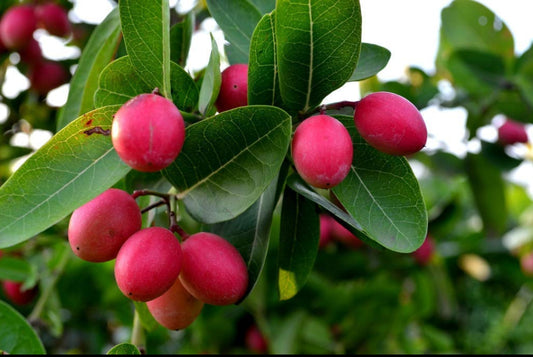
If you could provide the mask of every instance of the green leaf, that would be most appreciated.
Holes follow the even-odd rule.
[[[214,109],[214,104],[218,96],[221,82],[220,59],[217,44],[211,33],[211,52],[207,67],[206,67],[199,93],[199,99],[198,108],[200,112],[205,115],[210,115]]]
[[[278,254],[278,284],[280,300],[286,300],[294,297],[304,285],[313,267],[318,250],[319,236],[319,220],[316,205],[311,201],[306,199],[291,189],[286,187],[283,197],[281,213],[279,245]]]
[[[455,0],[450,3],[450,5],[442,10],[441,15],[440,41],[437,55],[436,64],[439,71],[447,72],[446,65],[448,59],[452,52],[459,49],[467,49],[490,53],[501,56],[505,60],[506,66],[511,64],[514,60],[514,42],[512,34],[504,22],[500,19],[489,9],[480,3],[475,1],[467,0]]]
[[[139,355],[141,354],[138,348],[134,345],[130,343],[122,343],[112,347],[106,354],[111,355]]]
[[[500,88],[505,82],[505,67],[504,60],[501,56],[472,50],[455,50],[450,56],[448,62],[448,68],[452,76],[455,85],[464,89],[472,94],[480,96],[488,96]]]
[[[131,170],[118,156],[113,148],[110,137],[98,134],[89,135],[85,131],[98,127],[109,131],[112,121],[112,117],[120,106],[107,106],[87,113],[75,120],[55,135],[26,161],[0,188],[0,248],[11,246],[26,240],[41,232],[64,218],[74,210],[114,184]]]
[[[95,102],[99,107],[108,105],[123,104],[128,100],[140,94],[152,92],[153,88],[149,85],[139,76],[132,63],[130,56],[124,56],[112,62],[105,68],[100,77],[99,83],[99,87],[95,94]],[[180,110],[187,111],[191,111],[197,106],[199,94],[198,89],[194,81],[184,69],[175,63],[171,61],[171,80],[172,86],[171,97],[173,102]]]
[[[276,17],[275,21],[280,88],[283,101],[288,109],[305,112],[319,105],[325,97],[348,81],[355,69],[359,56],[361,44],[361,12],[358,0],[335,0],[309,1],[278,0],[276,7]]]
[[[250,3],[256,7],[258,11],[262,14],[265,14],[270,12],[275,9],[276,1],[277,0],[249,0]]]
[[[499,235],[504,233],[507,227],[508,215],[506,204],[504,184],[500,169],[493,164],[481,154],[468,153],[464,161],[467,175],[477,209],[483,222],[484,229],[487,233]]]
[[[226,40],[231,44],[226,51],[230,63],[248,63],[250,40],[253,32],[257,24],[262,17],[262,13],[249,0],[206,0],[210,14],[211,14],[224,33]]]
[[[170,60],[183,67],[185,67],[189,52],[193,31],[194,33],[195,19],[195,11],[191,11],[187,13],[182,21],[172,26],[170,30]]]
[[[251,206],[259,197],[277,174],[287,152],[291,136],[291,117],[279,108],[267,106],[246,106],[227,111],[189,126],[186,130],[186,138],[181,153],[173,163],[162,172],[178,191],[178,196],[184,203],[192,217],[203,223],[215,223],[234,218]]]
[[[58,131],[64,127],[69,123],[83,114],[95,108],[93,98],[98,86],[98,77],[105,66],[110,63],[117,49],[120,39],[121,29],[118,8],[114,8],[108,15],[93,31],[80,57],[77,68],[70,82],[70,87],[66,103],[60,111],[57,121],[57,129]]]
[[[374,44],[366,43],[362,43],[361,48],[360,56],[355,70],[348,81],[358,81],[369,78],[375,75],[386,66],[391,56],[391,54],[389,50],[383,47]]]
[[[145,82],[153,89],[158,88],[160,93],[165,97],[170,98],[170,41],[169,29],[170,15],[168,0],[139,1],[135,0],[121,0],[119,4],[120,16],[124,40],[127,52],[140,77],[144,78]]]
[[[44,346],[37,334],[21,314],[7,303],[0,301],[0,353],[4,351],[10,354],[26,354],[30,355],[35,354],[46,354]]]
[[[250,54],[248,72],[248,103],[251,105],[256,104],[273,105],[281,107],[281,98],[279,88],[279,79],[277,73],[277,65],[275,35],[275,11],[270,14],[265,14],[258,24],[252,36],[250,47]]]
[[[243,299],[252,291],[258,279],[264,265],[268,249],[272,219],[276,201],[276,191],[279,177],[275,177],[265,191],[256,202],[241,214],[233,219],[208,226],[209,231],[219,235],[227,240],[234,245],[243,257],[247,265],[249,280],[247,293]]]
[[[23,282],[27,279],[34,273],[31,265],[28,261],[18,258],[5,256],[0,259],[0,280],[10,280],[14,281]]]
[[[143,327],[146,331],[152,331],[159,326],[159,323],[158,323],[150,312],[146,304],[146,302],[134,301],[133,301],[135,308],[137,314]]]
[[[357,132],[352,116],[336,116],[347,128],[352,138],[354,150],[352,166],[348,176],[338,185],[332,189],[335,194],[348,213],[360,224],[367,236],[386,248],[397,252],[408,253],[417,249],[424,241],[427,233],[428,221],[427,213],[419,184],[406,158],[402,156],[395,156],[382,153],[368,145]]]

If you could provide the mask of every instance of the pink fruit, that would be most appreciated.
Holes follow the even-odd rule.
[[[319,247],[319,248],[323,248],[327,246],[333,240],[332,231],[332,225],[334,224],[334,220],[330,215],[323,213],[319,215],[320,232]]]
[[[45,95],[52,90],[67,82],[68,78],[68,73],[62,65],[56,62],[48,61],[42,61],[31,67],[28,74],[30,82],[30,88],[41,95]]]
[[[247,348],[251,351],[258,354],[263,354],[267,353],[268,349],[268,345],[267,341],[257,326],[258,325],[252,324],[247,330],[245,334],[245,343]]]
[[[102,262],[115,259],[123,243],[133,234],[141,229],[142,221],[140,208],[130,194],[120,189],[110,188],[95,198],[73,211],[69,222],[68,233],[68,239],[72,250],[81,259],[92,262]]]
[[[37,6],[35,12],[37,20],[37,25],[45,29],[49,34],[60,37],[67,37],[71,32],[71,25],[69,21],[67,13],[65,9],[59,5],[55,3],[48,3],[41,5]]]
[[[121,247],[116,258],[114,271],[117,284],[119,288],[126,297],[136,301],[150,301],[162,295],[172,286],[180,273],[182,265],[182,249],[178,240],[170,230],[157,226],[143,229],[133,234]]]
[[[37,22],[34,7],[29,5],[14,5],[5,12],[0,23],[0,36],[5,47],[10,50],[17,51],[27,46],[33,37],[33,33],[37,26]]]
[[[40,45],[38,41],[32,38],[27,46],[19,51],[21,61],[28,65],[35,65],[43,61],[42,53]]]
[[[423,118],[416,106],[402,96],[393,93],[385,92],[375,92],[366,96],[359,101],[356,107],[354,115],[354,122],[357,129],[364,140],[371,146],[380,151],[393,155],[409,155],[418,152],[425,146],[427,139],[427,129]]]
[[[20,306],[29,304],[34,300],[38,293],[38,287],[37,285],[32,288],[23,290],[22,285],[24,284],[21,282],[7,280],[2,281],[2,285],[4,293],[9,300],[13,303]]]
[[[353,156],[353,145],[349,132],[339,120],[327,115],[317,115],[308,118],[301,122],[296,129],[292,141],[292,156],[295,167],[302,179],[312,186],[325,189],[334,187],[344,180],[350,170]]]
[[[197,299],[186,290],[181,283],[180,279],[176,279],[172,287],[160,296],[146,303],[149,311],[157,322],[168,329],[175,330],[183,329],[191,325],[203,309],[204,303]]]
[[[524,124],[510,119],[506,119],[504,123],[498,128],[498,138],[499,142],[503,145],[512,145],[518,143],[528,143],[528,135],[525,128]]]
[[[428,235],[422,245],[418,249],[411,253],[416,262],[421,265],[426,265],[430,262],[433,257],[435,249],[434,242],[432,237]]]
[[[176,158],[180,152],[185,139],[185,124],[181,114],[173,102],[159,95],[151,93],[139,95],[129,100],[116,112],[112,125],[111,133],[113,145],[120,158],[128,165],[136,170],[146,172],[153,172],[161,170],[171,164]]]
[[[216,234],[205,232],[200,232],[190,236],[182,243],[183,255],[183,262],[182,271],[179,277],[185,288],[194,296],[205,303],[213,305],[227,305],[236,303],[242,299],[247,291],[248,281],[248,273],[246,264],[239,252],[231,243]]]
[[[337,220],[333,219],[331,230],[332,230],[332,235],[333,239],[352,248],[359,248],[365,243],[355,236],[351,231],[346,228],[340,223]]]
[[[523,273],[528,276],[533,276],[533,252],[528,252],[520,257],[520,266]]]
[[[237,107],[246,106],[247,104],[248,78],[248,64],[233,64],[226,68],[221,74],[221,84],[219,93],[215,105],[218,111],[221,112],[229,110]]]

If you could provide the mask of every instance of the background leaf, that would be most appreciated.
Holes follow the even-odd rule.
[[[85,114],[65,127],[29,158],[0,188],[0,248],[10,246],[28,239],[61,220],[75,209],[113,185],[131,169],[120,160],[113,148],[110,137],[97,134],[88,135],[84,132],[97,126],[105,130],[110,129],[114,113],[118,110],[119,106],[110,106],[100,108]]]
[[[181,198],[192,217],[203,223],[214,223],[231,219],[239,215],[256,201],[276,175],[287,152],[291,133],[291,119],[288,114],[279,108],[267,106],[246,106],[227,111],[187,127],[184,145],[180,154],[170,166],[163,170],[164,175],[178,191]]]
[[[138,348],[134,345],[130,343],[122,343],[112,347],[107,353],[109,355],[139,355],[141,354]]]
[[[121,23],[126,49],[131,58],[132,63],[138,72],[139,76],[143,77],[147,84],[152,87],[152,90],[157,87],[163,96],[170,98],[170,50],[169,29],[170,13],[168,0],[157,0],[142,2],[131,0],[120,0],[119,7]]]
[[[10,354],[26,354],[30,355],[35,354],[46,354],[44,346],[36,333],[25,319],[19,312],[3,301],[0,301],[0,352],[4,351]]]
[[[366,43],[362,43],[360,55],[355,70],[349,80],[350,81],[358,81],[369,78],[375,75],[386,66],[391,56],[391,54],[389,50],[383,47],[374,44]]]
[[[191,11],[185,15],[182,21],[173,25],[170,30],[170,59],[174,62],[183,67],[185,67],[189,52],[195,24],[195,13]]]
[[[57,129],[58,131],[64,127],[69,123],[83,114],[95,108],[94,101],[94,94],[98,87],[98,77],[105,66],[110,63],[117,50],[121,35],[120,20],[117,6],[95,29],[92,34],[80,57],[77,68],[70,82],[70,86],[67,101],[60,111],[57,121]]]
[[[427,212],[418,182],[407,160],[402,156],[389,155],[378,151],[366,143],[358,134],[351,116],[336,116],[347,128],[352,138],[354,149],[352,167],[347,177],[338,185],[332,189],[335,194],[348,213],[361,225],[366,235],[390,250],[406,253],[416,250],[423,242],[426,236],[428,223]]]
[[[247,0],[207,0],[208,9],[224,33],[226,39],[231,45],[226,47],[226,51],[230,64],[241,63],[248,63],[250,41],[253,32],[262,15],[260,11],[254,4]]]
[[[307,1],[297,2],[290,0],[278,0],[276,6],[276,22],[277,54],[281,95],[284,103],[288,109],[301,111],[305,112],[320,104],[322,100],[334,90],[339,88],[350,78],[356,67],[361,45],[361,14],[358,0],[337,0]]]
[[[319,236],[320,229],[318,213],[315,204],[311,201],[306,199],[288,187],[284,192],[282,204],[280,227],[280,237],[278,253],[278,284],[280,300],[286,300],[292,298],[304,285],[313,267],[318,250]]]
[[[30,277],[35,274],[34,270],[29,262],[25,260],[18,258],[6,256],[0,259],[0,280],[10,280],[14,281],[23,282]]]
[[[202,81],[199,92],[199,99],[198,108],[200,112],[205,115],[212,115],[215,111],[214,105],[219,93],[221,81],[220,60],[220,56],[216,42],[213,36],[211,34],[211,53]]]

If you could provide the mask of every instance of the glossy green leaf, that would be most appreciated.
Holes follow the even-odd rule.
[[[277,73],[277,65],[275,35],[275,12],[264,15],[258,24],[252,36],[250,47],[250,52],[248,72],[248,101],[249,105],[258,104],[281,106],[281,97],[279,89],[279,81]]]
[[[98,127],[109,131],[112,121],[112,117],[120,106],[109,106],[96,109],[83,115],[65,127],[29,158],[24,163],[0,188],[0,248],[11,246],[26,240],[41,232],[64,218],[74,210],[114,184],[131,169],[120,159],[113,148],[110,137],[99,134],[88,135],[87,131]]]
[[[121,0],[119,4],[119,8],[122,30],[127,53],[131,58],[132,63],[138,73],[152,89],[158,88],[160,93],[165,97],[170,98],[170,40],[169,30],[170,12],[168,0],[136,1],[138,0]]]
[[[318,249],[320,230],[318,212],[314,203],[300,195],[296,192],[287,187],[284,192],[281,212],[280,231],[278,255],[278,284],[280,300],[286,300],[292,298],[304,286],[309,274],[313,268]]]
[[[83,114],[95,108],[93,97],[98,87],[98,77],[103,69],[113,58],[117,49],[120,38],[121,31],[118,7],[109,13],[105,19],[94,29],[80,57],[77,68],[70,82],[70,86],[67,101],[60,111],[57,121],[57,130],[61,129],[69,123]]]
[[[244,298],[254,287],[261,272],[265,262],[269,244],[270,231],[276,200],[276,190],[278,182],[277,175],[264,192],[254,204],[234,219],[214,224],[208,227],[209,231],[219,235],[223,237],[234,245],[243,257],[247,265],[249,281],[247,293]]]
[[[213,17],[224,33],[226,39],[230,45],[226,50],[228,57],[230,63],[248,63],[249,47],[252,34],[257,24],[263,15],[256,6],[248,0],[207,0],[208,9]]]
[[[261,14],[265,14],[270,12],[275,9],[276,1],[277,0],[247,0],[253,5],[254,5]]]
[[[128,100],[142,93],[151,93],[154,89],[139,76],[132,63],[130,56],[124,56],[112,62],[105,68],[100,77],[99,87],[95,94],[95,102],[99,107],[108,105],[123,104]],[[174,103],[180,110],[187,111],[191,111],[197,106],[199,94],[198,89],[194,81],[184,69],[175,63],[171,61],[171,81],[172,87],[171,96]]]
[[[141,354],[138,348],[134,345],[130,343],[122,343],[112,347],[112,348],[108,350],[107,355],[139,355]]]
[[[505,194],[504,181],[500,169],[493,164],[481,154],[468,153],[465,159],[465,167],[467,175],[477,209],[481,217],[485,231],[490,234],[499,235],[503,233],[507,228],[508,216]]]
[[[446,62],[453,51],[460,49],[468,49],[482,52],[486,52],[503,57],[506,65],[510,65],[514,60],[514,42],[512,34],[506,24],[489,9],[480,3],[475,1],[467,0],[455,0],[442,10],[441,15],[440,42],[436,62],[437,68],[441,71],[446,72]]]
[[[182,21],[172,26],[170,30],[170,57],[172,61],[183,67],[185,67],[188,57],[195,24],[195,11],[191,11],[186,14]]]
[[[378,151],[366,143],[358,134],[351,116],[336,116],[346,127],[350,133],[353,142],[354,152],[352,167],[347,177],[338,185],[332,189],[335,194],[348,213],[359,223],[367,236],[386,248],[397,252],[408,253],[417,249],[424,241],[427,233],[428,221],[427,212],[419,184],[406,158],[402,156],[389,155]]]
[[[198,108],[200,112],[205,115],[214,114],[214,105],[219,93],[221,81],[220,60],[220,56],[216,41],[211,34],[211,54],[207,65],[199,92],[199,99]]]
[[[23,316],[16,310],[5,302],[0,301],[0,354],[4,351],[12,355],[19,354],[35,355],[36,354],[46,354],[46,351],[42,342],[37,334]]]
[[[366,43],[362,43],[360,55],[355,70],[349,80],[352,81],[358,81],[369,78],[375,75],[386,66],[391,56],[391,54],[389,50],[383,47],[374,44]]]
[[[164,176],[173,184],[191,216],[202,223],[215,223],[234,218],[251,206],[259,197],[277,174],[287,152],[291,136],[291,117],[279,108],[268,106],[246,106],[227,111],[189,126],[186,130],[186,138],[181,153],[173,163],[163,171]]]
[[[359,56],[361,45],[361,12],[358,0],[331,0],[311,1],[277,0],[275,26],[276,31],[278,68],[281,94],[284,104],[288,109],[301,111],[305,112],[319,105],[324,98],[347,82],[355,70]]]
[[[451,74],[455,85],[464,89],[474,95],[487,96],[500,88],[505,82],[505,66],[503,58],[499,55],[471,50],[458,50],[451,53],[448,62],[448,69]]]

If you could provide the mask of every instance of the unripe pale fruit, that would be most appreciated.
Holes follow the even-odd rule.
[[[248,82],[248,64],[233,64],[226,68],[221,74],[221,84],[219,93],[215,105],[218,111],[221,112],[229,110],[237,107],[246,106],[248,102],[247,100]]]
[[[339,120],[327,115],[316,115],[308,118],[301,122],[296,129],[292,141],[292,156],[295,167],[302,179],[312,186],[325,189],[331,188],[337,185],[344,180],[350,169],[353,157],[353,145],[349,132]]]
[[[9,300],[13,303],[20,306],[27,305],[34,300],[38,293],[38,287],[37,285],[31,288],[23,290],[22,285],[24,284],[21,282],[7,280],[2,281],[2,285],[4,293]]]
[[[359,101],[356,107],[354,115],[354,122],[357,129],[364,140],[370,145],[376,149],[385,153],[393,155],[409,155],[418,152],[425,146],[427,139],[427,129],[423,118],[416,106],[402,96],[388,92],[375,92],[366,96]]]
[[[213,305],[227,305],[236,303],[243,298],[247,290],[248,282],[248,273],[246,264],[239,252],[232,244],[216,234],[205,232],[200,232],[190,236],[182,243],[183,257],[182,271],[179,278],[187,290],[194,296],[205,303]]]
[[[133,234],[141,229],[142,221],[140,208],[130,194],[120,189],[110,188],[92,200],[74,210],[69,221],[68,234],[69,243],[74,253],[83,260],[94,262],[102,262],[115,259],[123,243]]]
[[[27,46],[31,39],[33,38],[33,34],[37,26],[37,22],[34,7],[29,5],[16,5],[9,8],[2,17],[0,24],[0,36],[5,47],[10,50],[17,51]]]
[[[119,288],[126,297],[136,301],[150,301],[160,296],[170,288],[178,277],[182,266],[182,251],[179,241],[170,230],[157,226],[143,229],[133,234],[121,247],[116,258],[114,272],[116,281]]]
[[[37,20],[37,26],[44,28],[49,34],[60,37],[67,37],[71,32],[71,25],[68,19],[67,13],[65,9],[59,5],[55,3],[48,3],[41,5],[37,6],[35,12]]]
[[[129,100],[117,111],[114,117],[111,130],[112,143],[119,157],[128,165],[136,170],[146,172],[153,172],[161,170],[171,164],[176,158],[180,152],[185,139],[185,124],[181,114],[173,102],[159,95],[151,93],[152,94],[141,94]]]
[[[418,264],[423,266],[428,264],[431,260],[434,254],[435,249],[434,242],[432,237],[428,235],[422,245],[418,249],[411,253],[413,257]]]
[[[528,143],[528,135],[525,128],[524,124],[510,119],[506,119],[506,120],[498,129],[498,141],[503,145],[512,145],[518,143]]]
[[[31,89],[41,95],[46,95],[50,91],[60,86],[68,81],[68,73],[62,65],[56,62],[48,61],[42,61],[32,66],[28,74]]]
[[[196,298],[187,291],[183,286],[180,279],[176,279],[172,287],[160,296],[146,303],[149,311],[157,322],[168,329],[175,330],[184,329],[193,323],[203,309],[204,303]]]

